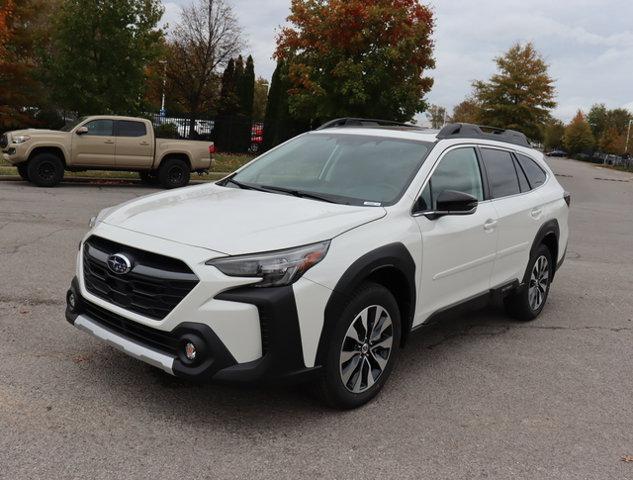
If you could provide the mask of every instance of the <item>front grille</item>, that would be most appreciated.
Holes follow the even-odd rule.
[[[89,302],[84,299],[82,305],[85,312],[92,320],[104,327],[127,338],[159,351],[176,356],[178,352],[179,344],[178,338],[171,333],[162,331],[137,323],[115,314]]]
[[[0,138],[0,147],[1,149],[5,149],[8,145],[8,136],[7,134],[3,134]]]
[[[153,319],[161,320],[167,316],[194,287],[198,283],[198,279],[185,263],[176,259],[126,246],[93,235],[84,243],[83,258],[84,287],[94,295],[122,308]],[[124,254],[132,260],[133,268],[129,273],[121,275],[113,273],[107,265],[108,256],[117,253]]]

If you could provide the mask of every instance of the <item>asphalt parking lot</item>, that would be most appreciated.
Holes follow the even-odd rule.
[[[301,388],[241,388],[185,383],[134,360],[71,327],[64,319],[64,294],[74,273],[77,244],[87,229],[89,218],[102,208],[154,191],[139,185],[100,186],[68,183],[54,189],[39,189],[22,182],[0,182],[0,479],[230,478],[311,479],[401,478],[422,479],[633,479],[633,463],[622,460],[633,451],[633,175],[557,158],[550,162],[564,187],[572,193],[571,238],[567,259],[554,284],[543,316],[527,325],[507,320],[500,309],[491,308],[456,318],[412,339],[385,390],[374,402],[359,410],[346,412],[329,411]]]

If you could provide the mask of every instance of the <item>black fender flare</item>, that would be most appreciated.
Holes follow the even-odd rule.
[[[406,283],[406,291],[398,293],[407,298],[408,305],[407,311],[402,312],[402,333],[404,341],[411,328],[416,305],[416,281],[415,274],[416,268],[415,263],[409,251],[403,244],[398,242],[380,247],[365,254],[356,260],[345,272],[338,281],[326,305],[324,317],[324,323],[318,345],[316,360],[316,365],[322,365],[325,359],[329,340],[338,320],[338,316],[344,308],[351,294],[366,280],[373,275],[377,274],[381,269],[393,269],[397,270]]]
[[[543,242],[547,236],[553,234],[556,239],[556,243],[554,251],[554,258],[552,260],[552,280],[553,282],[557,267],[560,236],[560,228],[557,219],[553,219],[546,222],[541,226],[536,235],[530,249],[530,257],[531,259],[536,250]],[[526,271],[525,275],[522,281],[523,285],[527,281],[529,273]]]

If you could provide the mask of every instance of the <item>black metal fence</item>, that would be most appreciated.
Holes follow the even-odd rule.
[[[198,118],[167,116],[162,116],[158,114],[146,115],[153,124],[158,138],[170,138],[213,141],[219,151],[241,153],[256,153],[261,150],[263,141],[264,123],[254,121],[249,117],[239,115],[219,116],[211,118]]]

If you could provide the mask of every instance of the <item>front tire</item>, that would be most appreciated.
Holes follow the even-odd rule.
[[[184,160],[172,158],[162,162],[158,172],[158,178],[161,186],[166,189],[171,189],[185,186],[189,183],[190,177],[190,167]]]
[[[64,174],[64,166],[62,161],[56,155],[48,153],[42,153],[37,155],[29,161],[27,171],[28,177],[30,181],[39,187],[53,187],[57,185],[62,181]]]
[[[349,409],[358,407],[368,402],[377,395],[386,382],[396,362],[401,336],[401,322],[399,308],[393,295],[383,286],[367,282],[356,291],[342,312],[329,342],[323,373],[319,381],[319,391],[324,401],[334,408]]]
[[[24,163],[18,164],[17,167],[18,173],[21,178],[26,181],[31,181],[29,180],[28,169],[28,163],[26,162]]]
[[[521,321],[530,321],[535,319],[542,311],[545,305],[548,295],[554,270],[552,256],[549,249],[544,245],[540,245],[533,254],[530,259],[524,279],[523,286],[515,293],[504,300],[505,307],[508,314],[514,318]]]

